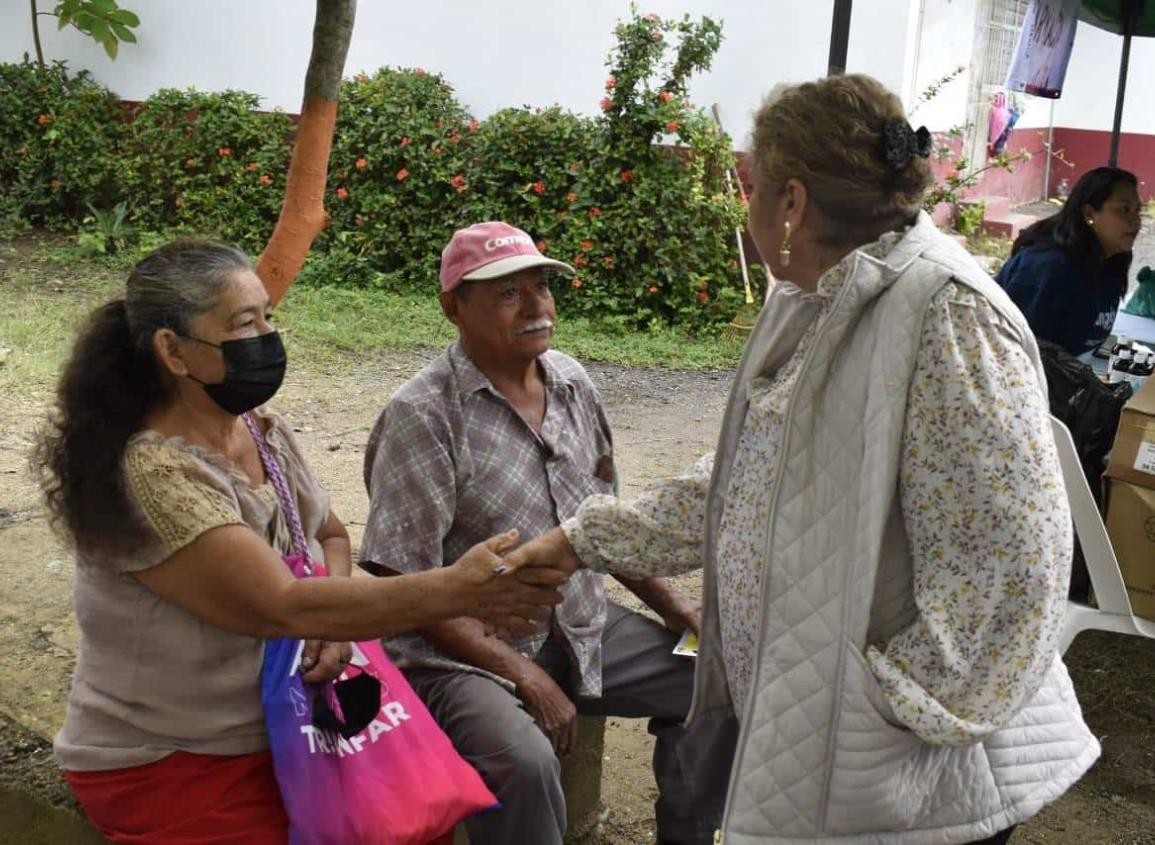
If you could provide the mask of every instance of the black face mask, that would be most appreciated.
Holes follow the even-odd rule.
[[[187,339],[220,349],[225,365],[225,377],[220,383],[206,384],[190,374],[190,378],[202,385],[207,395],[224,410],[235,415],[241,415],[265,403],[274,396],[283,382],[287,361],[286,353],[279,333],[274,331],[256,337],[228,340],[218,345],[191,336]]]

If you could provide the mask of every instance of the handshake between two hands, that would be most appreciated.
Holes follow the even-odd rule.
[[[502,635],[524,635],[534,632],[537,622],[548,620],[553,607],[564,600],[559,589],[582,564],[561,528],[555,528],[519,546],[519,533],[514,530],[495,536],[471,549],[454,564],[467,582],[462,596],[468,603],[465,613],[485,622],[487,632]]]

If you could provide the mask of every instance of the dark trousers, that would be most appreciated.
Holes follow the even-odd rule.
[[[652,620],[610,602],[602,642],[602,698],[575,700],[582,714],[646,718],[655,740],[653,767],[659,795],[654,807],[658,839],[681,845],[708,845],[721,821],[737,734],[737,720],[705,721],[690,731],[681,725],[691,702],[694,661],[671,654],[677,637]],[[465,822],[472,845],[561,845],[566,827],[565,803],[560,781],[560,764],[549,742],[515,696],[494,681],[472,673],[424,669],[407,671],[408,679],[464,758],[473,764],[503,805],[500,810],[480,814]],[[563,646],[551,637],[535,660],[571,695],[571,659]]]

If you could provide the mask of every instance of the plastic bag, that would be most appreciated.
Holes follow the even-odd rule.
[[[1131,387],[1125,383],[1112,385],[1104,384],[1089,366],[1079,361],[1061,346],[1039,339],[1039,347],[1048,385],[1051,413],[1066,425],[1071,432],[1084,473],[1097,502],[1101,494],[1101,479],[1107,455],[1112,447],[1123,406],[1131,395]]]
[[[1124,313],[1142,317],[1155,318],[1155,270],[1145,265],[1138,273],[1138,287],[1123,308]]]
[[[290,639],[268,640],[262,672],[262,698],[276,775],[290,822],[289,845],[423,845],[452,830],[456,823],[474,813],[499,805],[474,768],[461,757],[377,640],[353,643],[353,659],[340,678],[321,687],[303,683],[299,669],[303,641]],[[285,561],[299,578],[304,576],[301,556],[288,556]],[[314,576],[319,574],[320,564],[313,563]]]

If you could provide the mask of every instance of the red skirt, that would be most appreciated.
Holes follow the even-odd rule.
[[[136,845],[287,845],[289,827],[269,752],[237,756],[219,756],[174,752],[154,763],[122,769],[63,773],[91,822],[112,842]],[[453,833],[449,833],[429,845],[452,845]]]

